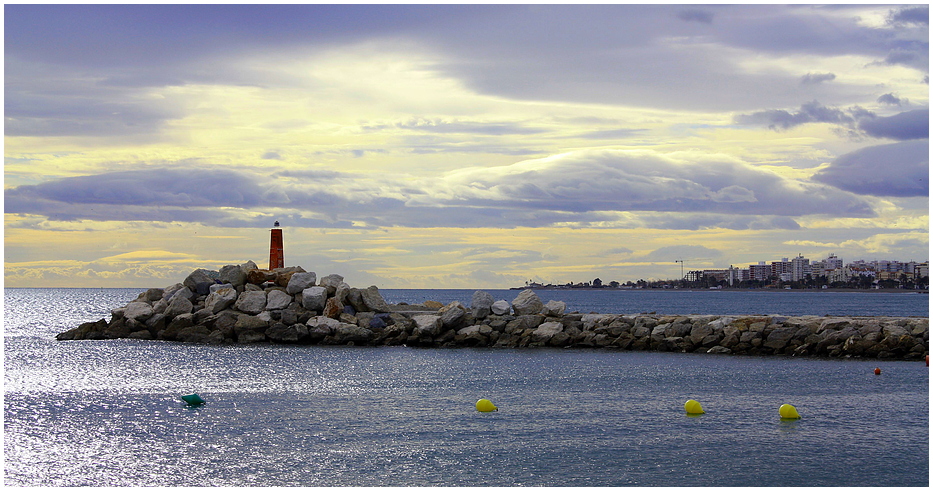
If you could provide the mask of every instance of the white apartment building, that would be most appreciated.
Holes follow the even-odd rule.
[[[797,281],[806,279],[806,276],[811,274],[811,271],[809,263],[809,259],[803,257],[802,255],[798,254],[791,262],[791,275],[792,281]]]

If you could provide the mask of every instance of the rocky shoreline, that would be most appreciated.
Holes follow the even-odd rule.
[[[58,335],[57,340],[106,339],[124,338],[217,344],[277,343],[296,344],[439,347],[519,347],[594,348],[757,355],[772,355],[923,360],[928,354],[928,317],[894,317],[746,316],[566,313],[566,303],[558,301],[543,303],[531,289],[522,290],[512,302],[494,299],[488,292],[475,291],[468,307],[456,301],[446,305],[430,300],[418,305],[388,304],[375,286],[363,289],[349,287],[338,274],[320,277],[297,266],[262,271],[251,261],[243,265],[228,265],[217,271],[197,269],[182,282],[165,288],[150,288],[125,306],[111,311],[111,319],[85,323]]]

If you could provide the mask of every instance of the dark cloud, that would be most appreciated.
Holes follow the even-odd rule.
[[[929,109],[920,109],[904,112],[888,117],[882,117],[868,118],[861,120],[858,126],[860,130],[869,136],[877,138],[887,138],[896,140],[929,139]]]
[[[922,5],[920,6],[901,7],[890,11],[888,15],[887,22],[894,25],[903,24],[912,24],[928,26],[929,22],[929,5]]]
[[[887,93],[889,94],[884,94],[877,99],[877,102],[881,104],[901,106],[903,102],[903,104],[910,104],[906,99],[902,99],[896,96],[892,93]]]
[[[253,70],[238,61],[242,57],[268,52],[319,53],[340,45],[392,41],[430,47],[440,61],[426,68],[457,79],[481,93],[527,100],[549,100],[701,110],[749,111],[759,107],[787,107],[795,105],[800,78],[751,73],[738,67],[726,51],[762,53],[779,56],[865,56],[887,63],[928,70],[928,36],[922,7],[892,9],[890,25],[880,29],[861,25],[854,13],[846,16],[807,6],[753,5],[721,5],[699,8],[668,5],[10,5],[5,10],[6,105],[22,113],[36,107],[58,107],[55,93],[75,99],[92,86],[100,90],[80,100],[81,109],[115,106],[116,117],[97,116],[101,121],[12,114],[18,119],[8,123],[8,135],[95,135],[158,132],[166,121],[184,114],[185,107],[162,101],[156,108],[141,102],[144,88],[198,84],[307,87],[311,81],[264,70]],[[465,123],[417,128],[424,132],[502,135],[529,134],[540,130],[507,123]],[[836,100],[853,100],[865,91],[834,84]],[[56,87],[36,86],[53,72],[65,82]]]
[[[735,122],[740,124],[765,125],[772,129],[787,129],[810,123],[828,123],[844,125],[850,125],[857,120],[850,113],[856,111],[865,111],[860,108],[852,108],[848,112],[835,108],[826,106],[815,100],[801,105],[799,111],[791,112],[784,110],[767,110],[745,115],[738,115],[734,117]]]
[[[801,85],[815,85],[823,82],[835,80],[836,75],[832,73],[808,73],[801,78]]]
[[[261,157],[262,159],[267,160],[284,160],[284,158],[276,151],[266,151]]]
[[[846,215],[872,215],[868,204],[850,195],[841,194],[827,187],[788,182],[774,174],[735,162],[686,157],[674,159],[647,152],[598,150],[575,152],[498,168],[470,169],[450,173],[445,179],[446,186],[458,199],[479,205],[495,203],[516,208],[536,207],[572,213],[607,211],[645,211],[721,213],[739,215],[765,215],[798,216],[830,210]]]
[[[266,226],[272,213],[292,215],[296,223],[316,227],[513,227],[576,226],[626,228],[735,229],[798,228],[793,217],[820,214],[862,217],[875,215],[868,201],[826,185],[792,181],[741,163],[686,155],[674,158],[648,152],[602,150],[574,152],[505,166],[462,169],[440,177],[382,176],[376,177],[311,169],[260,173],[220,168],[149,168],[62,179],[11,188],[4,193],[7,213],[43,215],[60,220],[107,220],[194,221],[220,226]]]
[[[813,179],[853,193],[876,196],[907,197],[924,197],[929,195],[929,140],[918,140],[865,148],[839,157],[827,168],[819,171]]]

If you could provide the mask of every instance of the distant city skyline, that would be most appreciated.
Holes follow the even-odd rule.
[[[180,281],[193,269],[267,261],[270,228],[278,220],[283,228],[284,264],[323,274],[340,274],[353,286],[389,288],[508,288],[532,278],[565,282],[585,278],[678,278],[684,259],[694,270],[796,255],[929,260],[929,5],[363,5],[9,4],[5,11],[4,281],[7,287],[160,287]]]
[[[767,260],[760,260],[756,262],[747,264],[737,264],[733,263],[700,269],[684,267],[683,276],[676,276],[667,278],[654,276],[650,277],[620,279],[616,278],[604,278],[600,276],[586,280],[577,280],[560,283],[538,280],[526,280],[526,284],[533,282],[544,285],[549,284],[558,285],[591,283],[598,278],[604,284],[614,281],[621,283],[635,282],[639,280],[652,281],[675,281],[690,277],[690,274],[711,270],[746,269],[755,266],[762,265],[767,266],[770,272],[772,263],[785,261],[790,262],[796,257],[801,257],[811,264],[825,261],[833,257],[840,261],[842,267],[883,264],[885,263],[906,265],[915,264],[928,264],[928,261],[903,261],[891,259],[878,259],[870,260],[858,259],[847,261],[834,255],[824,258],[809,258],[802,254],[798,256],[784,256],[779,259]]]

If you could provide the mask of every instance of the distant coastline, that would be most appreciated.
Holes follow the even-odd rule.
[[[582,290],[587,291],[600,291],[598,290],[631,292],[638,291],[664,291],[715,292],[734,291],[749,292],[753,291],[770,292],[846,292],[869,293],[894,293],[917,294],[928,294],[930,290],[912,290],[896,288],[861,289],[855,288],[832,288],[820,289],[816,288],[798,289],[770,288],[659,288],[624,288],[602,287],[574,287],[548,286],[527,286],[507,288],[511,291],[531,290],[566,291]]]

